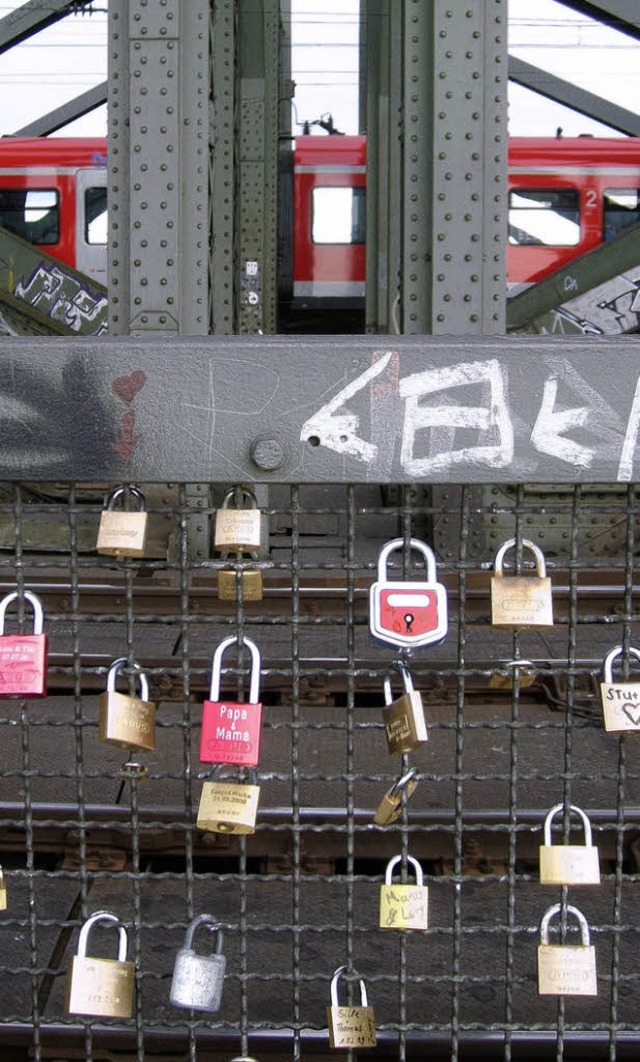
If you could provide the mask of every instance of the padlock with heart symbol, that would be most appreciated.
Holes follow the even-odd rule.
[[[613,682],[613,661],[624,654],[623,646],[619,645],[611,650],[605,659],[603,666],[604,681],[600,685],[604,725],[606,732],[620,732],[640,730],[640,681]],[[640,651],[629,645],[627,652],[629,656],[640,662]]]

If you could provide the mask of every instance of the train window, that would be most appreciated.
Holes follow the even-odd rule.
[[[580,234],[579,195],[577,189],[543,189],[520,188],[509,191],[509,243],[517,245],[571,246],[579,244]]]
[[[604,240],[608,240],[630,226],[640,222],[640,193],[638,189],[606,189],[603,195],[603,230]]]
[[[90,245],[106,244],[107,240],[107,191],[106,186],[87,188],[85,194],[85,241]]]
[[[364,244],[366,227],[365,222],[365,189],[360,187],[317,187],[313,190],[312,209],[312,241],[317,244]]]
[[[16,235],[33,244],[50,245],[58,243],[60,230],[58,194],[55,189],[0,188],[0,225]]]

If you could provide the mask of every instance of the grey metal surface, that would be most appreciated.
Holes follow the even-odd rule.
[[[15,131],[13,135],[23,137],[46,136],[62,128],[70,122],[81,117],[107,102],[108,87],[105,81],[81,94],[62,106],[58,107]]]
[[[76,9],[90,8],[92,0],[30,0],[20,5],[0,20],[0,54],[46,27],[58,21]]]
[[[594,19],[637,38],[640,38],[640,15],[636,0],[561,0],[564,5],[582,13]]]
[[[236,132],[236,56],[237,36],[236,19],[233,5],[214,0],[210,6],[211,89],[214,103],[210,117],[209,181],[210,193],[208,224],[209,231],[208,292],[208,332],[218,335],[232,334],[236,330],[234,317],[235,305],[235,198],[237,183],[235,142]]]
[[[3,444],[0,466],[1,479],[48,480],[56,478],[199,482],[519,482],[633,482],[639,469],[636,456],[640,418],[636,342],[626,337],[603,337],[597,341],[548,337],[415,337],[345,337],[328,340],[275,337],[153,337],[58,341],[33,338],[19,347],[9,339],[0,343],[0,369],[4,383],[1,401]],[[260,441],[273,439],[283,459],[278,469],[260,467]]]

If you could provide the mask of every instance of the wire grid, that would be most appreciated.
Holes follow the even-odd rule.
[[[263,570],[264,599],[220,601],[215,577],[225,558],[201,553],[222,487],[199,498],[184,484],[147,505],[167,539],[154,557],[120,561],[94,552],[102,493],[93,485],[6,485],[0,510],[2,592],[34,590],[43,601],[49,644],[49,691],[45,700],[0,700],[2,859],[8,902],[0,920],[4,960],[0,1039],[7,1058],[60,1058],[64,1049],[93,1058],[230,1058],[237,1054],[294,1059],[326,1056],[331,980],[341,965],[340,1002],[358,1002],[361,978],[375,1011],[379,1043],[369,1057],[516,1058],[637,1057],[640,1034],[637,1007],[639,777],[632,758],[635,736],[604,733],[599,688],[603,658],[615,644],[625,649],[618,680],[633,679],[635,538],[639,508],[635,488],[428,488],[282,486],[258,489],[269,523],[269,547],[245,563]],[[260,804],[255,834],[232,837],[199,831],[194,817],[209,768],[199,762],[200,725],[214,648],[227,635],[250,636],[260,649],[264,732],[259,770]],[[387,575],[424,580],[421,556],[408,548],[410,537],[437,543],[437,576],[449,593],[449,631],[443,643],[403,653],[427,712],[429,741],[407,756],[389,757],[382,723],[383,685],[399,652],[368,634],[368,592],[384,542],[402,537]],[[127,927],[136,983],[133,1018],[86,1021],[64,1011],[67,965],[86,917],[106,908]],[[558,900],[585,913],[597,954],[598,996],[555,999],[537,994],[536,952],[543,913]],[[498,630],[490,625],[489,583],[497,546],[514,536],[516,567],[527,568],[526,540],[534,528],[553,582],[555,625],[547,630]],[[122,655],[143,665],[157,709],[155,753],[131,754],[98,741],[98,701],[111,662]],[[590,814],[603,873],[601,886],[541,887],[537,858],[546,812],[559,802],[578,804]],[[174,961],[192,917],[210,912],[223,928],[227,968],[221,1009],[210,1014],[177,1009],[168,1002]],[[429,929],[405,934],[379,927],[379,898],[388,862],[400,854],[403,882],[413,881],[409,855],[419,860],[429,892]],[[383,795],[412,766],[420,782],[394,825],[376,827],[372,817]],[[247,699],[249,658],[231,654],[222,667],[224,695]],[[115,931],[95,927],[88,954],[115,957]],[[562,917],[552,941],[579,943],[570,919]],[[4,629],[29,629],[30,615],[21,602]],[[570,839],[567,811],[558,819],[554,843]],[[131,759],[147,772],[124,770]]]

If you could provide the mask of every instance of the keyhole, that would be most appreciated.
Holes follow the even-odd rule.
[[[410,613],[404,614],[404,620],[406,627],[406,633],[412,633],[412,630],[411,630],[414,619],[414,615]]]

